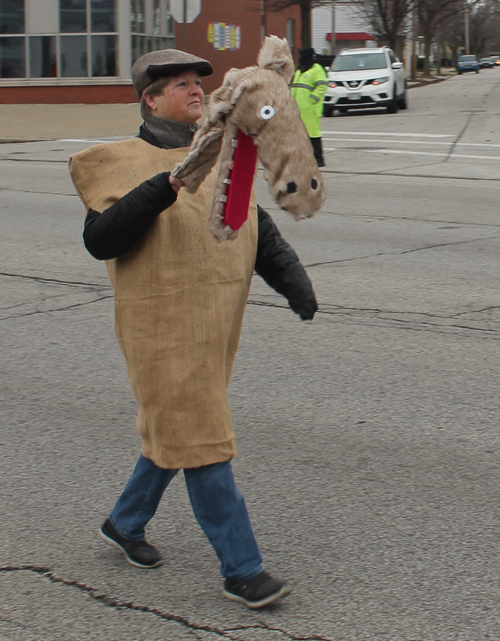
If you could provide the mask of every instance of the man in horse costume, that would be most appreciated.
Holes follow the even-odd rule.
[[[209,117],[192,142],[205,102],[200,80],[213,72],[210,62],[174,49],[147,53],[135,63],[132,73],[144,120],[137,138],[95,146],[70,158],[70,173],[87,212],[83,237],[87,249],[96,259],[105,260],[115,295],[115,328],[138,407],[137,428],[142,438],[141,454],[131,478],[99,532],[104,540],[125,554],[127,561],[138,568],[155,568],[163,562],[160,552],[145,539],[145,529],[170,481],[182,468],[194,514],[220,560],[225,596],[253,608],[263,607],[289,594],[291,588],[265,571],[244,500],[236,485],[230,464],[236,450],[227,392],[253,270],[288,300],[291,308],[304,320],[311,320],[317,309],[313,288],[295,252],[283,238],[267,212],[257,206],[251,186],[255,172],[245,153],[240,179],[235,154],[236,134],[247,127],[242,119],[228,144],[223,142],[227,125],[243,99],[258,95],[261,87],[250,70],[270,73],[275,88],[278,77],[286,89],[294,67],[286,42],[271,36],[259,55],[259,66],[244,70],[244,87],[227,80],[209,106]],[[305,130],[295,136],[294,162],[301,159],[296,169],[283,165],[279,175],[268,167],[270,188],[277,200],[298,218],[311,215],[324,201],[323,187]],[[259,130],[248,129],[245,149],[257,148],[268,122],[280,123],[279,107],[268,89],[258,106]],[[220,208],[229,202],[224,190],[231,182],[242,185],[248,197],[243,203],[233,194],[239,220],[234,224],[231,211]],[[287,127],[301,126],[299,113],[292,110]],[[279,157],[280,140],[275,141],[274,156]],[[218,160],[218,169],[210,170]]]

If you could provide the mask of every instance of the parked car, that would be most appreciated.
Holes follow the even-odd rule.
[[[492,59],[488,57],[484,58],[480,58],[479,64],[480,68],[492,68],[494,67],[494,63]]]
[[[406,81],[403,65],[390,48],[386,47],[374,48],[346,49],[338,54],[328,72],[328,87],[324,100],[324,116],[332,116],[335,109],[343,113],[351,109],[385,107],[389,113],[396,113],[399,108],[406,109],[408,104]]]
[[[459,75],[465,72],[474,72],[479,73],[479,63],[475,55],[463,55],[458,58],[457,65],[457,71]]]

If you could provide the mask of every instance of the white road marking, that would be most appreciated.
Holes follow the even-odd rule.
[[[60,142],[71,142],[92,143],[108,143],[113,141],[111,140],[98,140],[78,139],[61,139],[57,141]]]
[[[454,137],[454,134],[434,134],[412,133],[388,133],[380,131],[378,132],[367,132],[345,131],[322,131],[322,134],[329,135],[327,134],[340,135],[373,136],[380,136],[405,137],[418,137],[437,138]]]
[[[439,153],[425,152],[411,151],[393,150],[389,149],[381,150],[368,150],[362,150],[367,153],[375,153],[394,154],[415,155],[436,156],[441,157],[449,155],[445,152]],[[478,159],[493,160],[499,160],[500,162],[500,157],[494,156],[462,155],[464,154],[453,154],[449,156],[451,159],[458,158]]]
[[[449,146],[453,144],[453,141],[442,142],[428,141],[400,140],[391,140],[390,144],[402,144],[425,145],[442,145]],[[366,139],[340,138],[323,138],[323,141],[332,142],[362,142],[382,144],[387,144],[388,140]],[[493,148],[500,148],[500,144],[486,143],[456,143],[456,146],[480,147]]]

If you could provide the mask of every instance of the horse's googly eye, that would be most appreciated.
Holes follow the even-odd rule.
[[[275,115],[275,111],[273,107],[269,105],[263,106],[260,112],[261,117],[266,120],[270,119]]]
[[[317,180],[313,178],[311,181],[311,188],[314,190],[316,190],[318,186]]]
[[[290,194],[297,192],[297,186],[295,182],[292,181],[287,184],[287,193]]]

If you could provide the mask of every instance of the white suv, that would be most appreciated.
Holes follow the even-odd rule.
[[[408,105],[405,70],[393,51],[389,47],[373,48],[345,49],[336,57],[332,66],[328,72],[328,88],[324,100],[324,116],[332,116],[335,109],[343,113],[351,109],[386,107],[389,113],[396,113],[399,108],[406,109]]]

